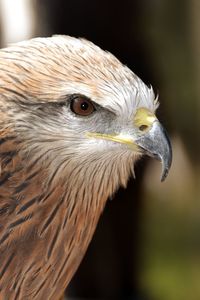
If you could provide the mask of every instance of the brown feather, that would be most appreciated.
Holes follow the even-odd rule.
[[[146,92],[152,100],[149,105],[154,111],[153,93],[128,68],[123,66],[115,57],[86,41],[63,37],[50,39],[38,39],[22,43],[0,51],[0,237],[0,299],[19,300],[29,299],[46,300],[55,300],[61,296],[76,270],[88,246],[108,197],[114,193],[120,184],[125,186],[131,173],[135,159],[134,153],[126,149],[114,148],[101,150],[101,145],[97,146],[86,140],[81,131],[81,120],[77,134],[72,131],[71,125],[56,105],[65,101],[68,94],[77,92],[84,93],[98,104],[105,104],[105,107],[113,106],[113,111],[126,108],[130,115],[134,113],[134,104],[128,107],[132,100],[131,95],[136,95],[141,84],[143,98]]]

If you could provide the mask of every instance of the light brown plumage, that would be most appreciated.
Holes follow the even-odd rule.
[[[126,145],[105,140],[89,138],[86,133],[95,132],[108,134],[121,132],[123,128],[128,128],[127,133],[131,131],[128,121],[132,119],[138,107],[146,107],[153,114],[157,105],[154,99],[153,91],[145,86],[140,79],[114,57],[88,42],[67,37],[56,37],[47,39],[36,39],[18,44],[0,51],[0,219],[0,299],[21,299],[54,300],[60,298],[77,268],[88,246],[107,198],[115,192],[119,185],[126,185],[128,178],[132,172],[135,159],[139,154],[132,150]],[[71,112],[69,104],[71,95],[82,94],[93,100],[96,106],[95,113],[90,117],[84,118]]]

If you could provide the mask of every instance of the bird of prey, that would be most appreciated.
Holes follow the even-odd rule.
[[[37,38],[12,45],[0,51],[0,300],[54,300],[60,298],[80,263],[91,239],[107,199],[121,186],[126,186],[129,177],[133,172],[134,162],[145,153],[162,161],[162,180],[164,180],[170,167],[172,155],[170,143],[164,130],[155,115],[158,102],[151,87],[147,87],[133,72],[110,53],[104,51],[89,41],[66,36],[56,36],[48,38]]]

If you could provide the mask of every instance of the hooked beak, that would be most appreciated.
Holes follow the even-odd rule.
[[[172,161],[172,150],[170,141],[166,132],[162,125],[158,122],[160,121],[155,120],[149,130],[135,140],[135,142],[141,149],[143,153],[155,158],[161,161],[162,163],[162,168],[161,181],[164,181],[168,174]]]
[[[172,150],[170,141],[166,132],[154,114],[145,108],[139,108],[136,113],[134,119],[134,125],[138,130],[137,136],[134,135],[134,138],[130,133],[126,135],[122,133],[120,134],[113,134],[91,133],[87,133],[87,137],[91,137],[113,141],[118,143],[125,144],[132,149],[133,152],[146,154],[159,160],[162,162],[162,168],[161,181],[164,181],[168,174],[172,161]]]

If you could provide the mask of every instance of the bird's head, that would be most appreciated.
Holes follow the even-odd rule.
[[[24,156],[34,163],[47,164],[49,169],[54,170],[54,174],[60,178],[70,168],[74,172],[78,172],[85,178],[89,169],[91,178],[97,176],[96,172],[102,171],[100,175],[109,181],[111,177],[115,176],[116,185],[121,184],[125,185],[137,158],[144,153],[157,158],[163,163],[162,177],[164,181],[170,167],[172,155],[170,143],[164,130],[155,115],[158,102],[151,87],[149,88],[127,67],[123,65],[111,54],[102,50],[87,40],[63,36],[55,36],[51,38],[39,38],[19,43],[1,51],[0,56],[1,67],[0,74],[0,90],[2,107],[6,107],[11,131],[15,132],[23,145]]]

